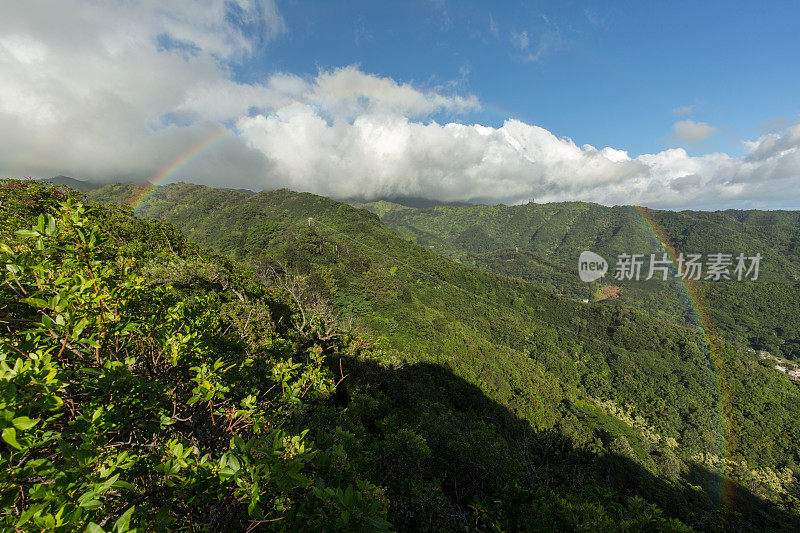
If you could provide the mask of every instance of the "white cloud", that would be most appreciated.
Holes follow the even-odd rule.
[[[518,33],[514,31],[511,36],[512,42],[516,48],[520,50],[524,50],[528,48],[529,44],[529,37],[527,31],[523,31]]]
[[[694,113],[695,107],[694,105],[690,106],[680,106],[673,109],[672,112],[673,114],[681,116],[688,116]]]
[[[231,80],[231,66],[259,52],[265,44],[285,31],[285,25],[271,0],[235,1],[212,0],[203,2],[146,0],[138,2],[63,2],[55,1],[5,2],[0,5],[0,125],[0,172],[7,175],[50,175],[65,172],[98,179],[120,177],[146,179],[221,126],[216,120],[238,118],[244,101],[275,100],[269,90],[280,93],[280,87],[245,86]],[[242,158],[243,174],[264,170],[265,162],[259,154],[247,149],[251,156]],[[224,149],[238,154],[246,148],[243,143],[224,143]],[[179,127],[169,122],[189,114],[192,122]]]
[[[537,126],[510,119],[497,128],[477,124],[433,122],[432,117],[455,116],[481,107],[475,96],[452,94],[453,87],[429,89],[364,72],[355,66],[320,70],[314,78],[279,72],[252,84],[235,81],[233,69],[287,29],[272,1],[165,3],[148,1],[48,3],[0,3],[0,174],[49,176],[62,173],[91,179],[149,179],[218,137],[225,137],[180,168],[173,178],[221,186],[265,189],[286,187],[340,197],[417,196],[452,201],[518,202],[534,196],[539,200],[584,200],[609,204],[634,203],[658,207],[712,207],[733,206],[796,207],[800,201],[800,124],[745,144],[746,155],[739,158],[720,153],[692,157],[680,148],[631,158],[624,150],[580,145]],[[676,123],[675,135],[697,143],[717,131],[710,125],[687,120]]]
[[[786,198],[786,184],[800,182],[800,142],[791,141],[792,131],[776,140],[768,135],[754,142],[744,159],[718,153],[694,157],[681,148],[631,158],[626,152],[607,147],[599,150],[589,145],[579,146],[569,139],[558,138],[545,129],[514,120],[508,120],[499,128],[451,123],[416,122],[398,114],[373,114],[365,112],[353,121],[325,119],[309,105],[293,112],[264,115],[242,121],[240,125],[250,146],[261,151],[275,166],[277,173],[269,186],[286,184],[290,187],[340,197],[421,196],[449,201],[517,202],[533,196],[544,201],[575,199],[611,204],[632,203],[664,207],[710,207],[752,201],[765,203],[798,200]]]
[[[497,23],[490,13],[489,18],[489,27],[488,25],[489,32],[493,37],[498,38],[499,36],[499,28]]]
[[[673,137],[682,142],[691,144],[695,144],[711,138],[718,132],[718,128],[704,122],[696,122],[690,119],[687,119],[673,123]]]

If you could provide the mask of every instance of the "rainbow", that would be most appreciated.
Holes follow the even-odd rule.
[[[139,209],[143,203],[153,195],[159,187],[172,177],[177,172],[191,162],[195,160],[205,152],[225,139],[236,135],[235,131],[223,128],[204,138],[179,156],[155,175],[127,202],[135,211]]]
[[[732,438],[732,425],[730,419],[724,414],[730,412],[731,400],[726,368],[720,354],[723,347],[720,338],[716,332],[712,318],[697,280],[679,278],[684,291],[699,322],[700,328],[708,347],[708,354],[717,381],[718,399],[720,403],[720,410],[717,414],[717,423],[722,439],[723,449],[719,450],[718,456],[723,459],[727,456],[728,448]],[[635,206],[636,211],[674,265],[678,264],[679,251],[671,244],[667,233],[654,217],[651,210],[645,207]],[[720,504],[731,505],[732,483],[725,474],[722,479],[717,497]]]
[[[138,192],[127,202],[135,211],[155,193],[159,187],[174,177],[176,173],[225,139],[237,136],[240,131],[247,128],[252,119],[244,119],[241,123],[241,130],[224,128],[204,138],[174,159],[154,176],[148,180]],[[343,93],[326,99],[308,100],[298,100],[272,111],[270,115],[284,114],[308,107],[322,107],[336,101],[340,101],[350,98],[369,98],[370,95],[354,92],[343,92]],[[484,111],[503,119],[514,116],[511,112],[493,104],[482,103],[479,111]],[[400,87],[386,92],[393,92],[402,98],[407,98],[406,94]],[[519,120],[527,120],[524,116]]]

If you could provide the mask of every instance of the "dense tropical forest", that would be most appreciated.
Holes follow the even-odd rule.
[[[0,464],[1,523],[7,529],[116,531],[141,530],[518,530],[793,530],[800,526],[800,397],[800,386],[734,342],[626,307],[570,301],[523,279],[500,276],[452,260],[397,235],[373,213],[322,197],[284,190],[253,194],[176,183],[150,192],[134,185],[112,185],[83,195],[65,188],[5,179],[0,186],[0,252],[4,266],[0,292],[0,398],[3,413]],[[141,197],[135,213],[124,204]]]
[[[624,437],[639,460],[654,467],[671,452],[720,470],[743,471],[750,467],[791,470],[798,459],[793,447],[797,430],[792,414],[797,408],[797,385],[736,346],[625,308],[581,304],[565,300],[524,281],[493,276],[447,260],[396,235],[371,214],[325,198],[283,190],[252,195],[189,185],[174,185],[159,189],[139,206],[139,214],[171,221],[193,238],[258,269],[302,272],[311,288],[330,302],[341,323],[371,339],[386,352],[385,358],[442,365],[538,429],[559,430],[582,448],[607,448],[616,438],[607,426],[622,421],[635,432]],[[142,192],[129,186],[111,186],[91,194],[96,200],[121,202]]]
[[[693,303],[679,279],[615,280],[612,273],[592,284],[582,283],[576,275],[577,259],[582,251],[591,250],[611,261],[622,253],[660,256],[667,246],[678,252],[706,256],[716,253],[762,255],[758,280],[748,282],[699,280],[695,284],[718,332],[733,340],[792,359],[800,359],[800,211],[661,211],[624,206],[610,207],[579,202],[494,206],[437,205],[417,208],[386,201],[356,204],[377,213],[390,228],[403,236],[453,259],[499,274],[523,278],[574,299],[603,300],[605,305],[623,305],[636,308],[683,325],[698,325],[697,301]],[[608,298],[601,288],[609,285],[619,287],[612,298]]]

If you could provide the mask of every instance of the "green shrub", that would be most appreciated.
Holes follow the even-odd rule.
[[[213,292],[184,299],[168,285],[151,285],[134,271],[138,259],[121,252],[110,235],[89,217],[84,206],[67,198],[53,214],[39,214],[36,224],[0,244],[3,323],[0,342],[0,527],[7,529],[125,531],[134,527],[144,530],[179,527],[244,527],[248,524],[283,529],[288,524],[330,524],[330,529],[386,528],[386,505],[380,489],[360,480],[354,485],[329,487],[316,471],[314,446],[302,425],[303,409],[331,394],[334,382],[315,339],[284,338],[272,328],[262,329],[260,345],[271,347],[252,354],[253,340],[227,333],[242,327],[240,318],[225,324],[219,299]],[[226,306],[229,317],[250,313],[264,304],[242,300],[242,309]]]

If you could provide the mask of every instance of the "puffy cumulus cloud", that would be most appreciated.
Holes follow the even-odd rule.
[[[408,84],[400,84],[389,78],[366,75],[353,65],[344,68],[321,72],[310,85],[310,90],[305,94],[300,95],[300,101],[316,104],[333,118],[346,118],[351,120],[363,114],[397,114],[412,118],[420,118],[439,112],[461,113],[479,108],[477,97],[456,95],[445,96],[432,91],[421,91]]]
[[[269,41],[288,31],[274,4],[267,0],[208,1],[201,3],[121,0],[117,2],[4,2],[0,8],[0,174],[49,176],[62,173],[90,179],[152,179],[183,156],[211,144],[171,177],[212,185],[261,189],[287,187],[339,197],[415,196],[448,201],[519,202],[534,196],[538,200],[584,200],[609,204],[634,203],[658,207],[796,207],[800,198],[800,125],[746,143],[742,158],[719,153],[691,156],[681,148],[633,157],[622,150],[581,145],[536,126],[509,119],[498,128],[467,123],[462,114],[481,108],[476,97],[431,90],[364,72],[354,66],[321,70],[312,78],[279,72],[254,83],[240,83],[233,75],[237,65],[262,52]],[[675,133],[692,140],[701,140],[716,131],[707,124],[684,121]]]
[[[779,136],[767,135],[749,144],[746,155],[737,159],[721,152],[691,157],[682,147],[631,158],[625,151],[588,145],[579,146],[567,138],[559,138],[543,128],[509,119],[500,127],[412,120],[398,113],[373,113],[365,110],[354,119],[330,119],[314,105],[303,105],[290,109],[241,119],[238,125],[243,139],[272,163],[274,173],[264,184],[268,187],[286,186],[341,198],[366,198],[417,196],[446,201],[497,202],[515,203],[534,197],[542,201],[581,200],[612,204],[632,203],[667,208],[713,208],[733,206],[786,206],[800,199],[800,125]]]
[[[175,115],[187,120],[202,118],[225,120],[247,116],[257,113],[274,113],[286,108],[302,105],[311,107],[327,118],[352,120],[363,114],[395,114],[413,118],[422,118],[438,112],[461,113],[480,108],[477,99],[473,96],[450,95],[446,96],[431,91],[423,92],[408,84],[401,84],[391,79],[362,73],[355,65],[341,68],[320,71],[314,79],[308,80],[294,75],[282,73],[273,75],[264,83],[245,85],[228,80],[215,79],[186,89],[184,99],[175,109]]]
[[[746,160],[750,162],[762,161],[779,158],[783,159],[784,156],[795,154],[797,149],[800,144],[800,123],[790,127],[782,134],[771,133],[763,136],[755,142],[747,142],[746,144],[749,150]]]
[[[255,100],[269,98],[282,87],[245,86],[231,81],[231,66],[254,55],[270,40],[285,32],[285,25],[271,0],[224,0],[162,2],[157,0],[103,2],[83,1],[67,3],[63,1],[0,2],[0,121],[0,173],[7,175],[68,173],[94,179],[132,178],[142,180],[155,176],[160,168],[220,128],[219,120],[236,118],[240,109],[229,101],[237,97]],[[267,166],[262,156],[241,143],[221,143],[220,148],[242,157],[239,169],[243,176],[255,176]],[[196,102],[204,90],[229,97],[199,112]],[[187,114],[192,120],[175,125]]]
[[[702,122],[696,122],[690,119],[687,119],[673,123],[673,137],[678,140],[686,143],[693,144],[699,143],[712,137],[717,133],[718,129],[710,124]]]

